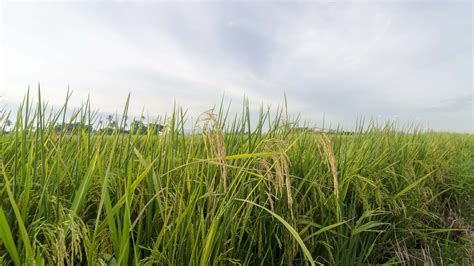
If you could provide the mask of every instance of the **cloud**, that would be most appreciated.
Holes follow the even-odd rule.
[[[217,3],[179,3],[163,2],[113,3],[109,2],[79,3],[4,4],[2,23],[2,53],[5,58],[3,76],[1,84],[6,96],[13,100],[19,99],[25,92],[26,85],[41,81],[46,95],[54,102],[62,102],[68,82],[81,99],[89,94],[102,110],[109,112],[119,109],[128,92],[132,93],[133,112],[140,112],[143,107],[154,113],[169,112],[176,100],[196,114],[219,102],[222,95],[238,103],[246,94],[254,107],[262,103],[276,105],[282,102],[285,91],[293,113],[301,112],[306,119],[319,119],[323,114],[335,124],[339,123],[348,127],[360,116],[398,117],[407,121],[420,117],[436,129],[443,130],[472,131],[472,101],[455,112],[450,111],[460,103],[449,103],[472,94],[472,4],[468,1],[451,3],[414,2],[366,3],[355,2],[349,3],[271,3],[267,2]]]
[[[472,94],[467,94],[469,95],[464,95],[446,99],[433,106],[424,109],[424,111],[429,113],[434,112],[438,113],[439,112],[457,112],[465,110],[471,111],[472,113],[472,109],[474,105],[474,100],[473,102]]]

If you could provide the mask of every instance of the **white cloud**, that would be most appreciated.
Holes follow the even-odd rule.
[[[449,3],[413,2],[367,3],[163,3],[122,3],[101,2],[95,3],[3,4],[1,53],[4,57],[1,86],[6,98],[13,101],[18,101],[25,92],[27,84],[35,85],[37,81],[42,81],[44,93],[52,103],[59,103],[63,100],[68,82],[76,92],[77,103],[90,92],[93,101],[104,111],[111,112],[120,108],[128,92],[132,91],[132,111],[141,112],[143,105],[149,111],[159,113],[170,111],[174,99],[192,110],[195,115],[219,102],[224,93],[237,105],[245,93],[255,107],[263,102],[275,105],[282,102],[285,90],[293,112],[302,112],[304,118],[319,119],[324,112],[332,122],[351,126],[358,116],[369,116],[395,117],[407,121],[419,118],[439,130],[472,131],[472,102],[460,101],[465,106],[454,113],[438,108],[447,99],[472,96],[472,11],[470,2]]]

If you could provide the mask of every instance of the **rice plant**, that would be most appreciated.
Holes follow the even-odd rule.
[[[307,127],[298,119],[290,120],[285,106],[276,110],[262,107],[255,126],[252,122],[248,103],[244,102],[242,114],[232,115],[225,104],[203,113],[191,135],[186,129],[187,113],[177,106],[169,116],[156,119],[155,124],[166,125],[161,133],[149,127],[146,131],[128,129],[126,122],[129,100],[125,102],[123,114],[115,116],[106,131],[101,128],[97,111],[91,110],[89,100],[78,109],[69,110],[69,92],[61,109],[53,111],[43,102],[39,89],[36,102],[28,92],[14,118],[6,110],[1,113],[0,158],[0,260],[7,265],[217,265],[277,265],[444,264],[473,264],[472,235],[474,182],[474,135],[426,132],[416,127],[400,128],[390,123],[383,126],[360,122],[352,133],[338,131],[327,133]]]

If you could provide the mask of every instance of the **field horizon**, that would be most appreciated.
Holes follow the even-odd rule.
[[[324,112],[312,119],[305,118],[305,112],[289,113],[291,102],[287,102],[286,93],[283,93],[281,101],[273,105],[263,102],[258,105],[253,104],[250,108],[248,97],[244,95],[240,104],[232,104],[232,99],[226,99],[225,94],[223,94],[218,104],[200,110],[192,115],[188,114],[192,109],[182,105],[175,99],[173,107],[169,111],[159,112],[149,112],[142,107],[140,112],[125,115],[126,120],[122,130],[129,130],[133,122],[140,121],[144,123],[159,123],[163,125],[169,122],[171,114],[177,110],[186,114],[185,132],[200,134],[196,129],[202,116],[209,111],[214,111],[225,106],[226,115],[233,117],[240,115],[239,105],[246,106],[249,110],[250,120],[250,126],[255,128],[258,124],[258,117],[261,112],[267,112],[270,116],[275,115],[283,109],[287,112],[286,114],[298,127],[314,131],[335,132],[339,131],[350,132],[356,132],[368,127],[382,128],[389,125],[395,130],[403,132],[408,130],[427,133],[465,134],[470,135],[474,134],[474,128],[462,131],[431,128],[428,124],[418,120],[401,120],[397,117],[380,119],[377,115],[359,115],[354,119],[353,123],[345,124],[338,120],[327,121]],[[78,114],[87,103],[92,120],[88,123],[94,131],[107,127],[114,128],[123,118],[123,108],[118,108],[112,112],[104,112],[98,107],[92,107],[90,93],[86,98],[82,98],[78,105],[77,98],[75,104],[70,103],[74,93],[68,86],[65,95],[65,100],[69,102],[64,117],[64,123],[77,123]],[[41,90],[38,82],[38,88],[31,90],[29,86],[22,101],[16,102],[10,100],[1,102],[0,110],[2,117],[3,123],[14,124],[17,116],[17,111],[21,108],[21,104],[28,97],[30,103],[37,102],[38,93],[29,93]],[[43,100],[42,104],[45,109],[44,116],[51,116],[61,111],[65,106],[56,104],[50,104],[48,100]],[[127,101],[130,102],[133,97],[129,91]],[[263,125],[263,130],[268,130],[267,125]],[[59,125],[63,121],[56,121]],[[114,121],[114,125],[109,124]]]

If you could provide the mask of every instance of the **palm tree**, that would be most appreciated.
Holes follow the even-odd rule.
[[[114,120],[113,115],[108,115],[107,120],[107,126],[111,128],[114,128],[116,125],[116,121]]]

